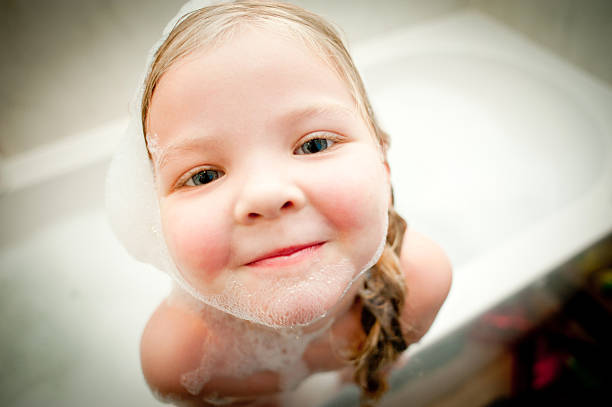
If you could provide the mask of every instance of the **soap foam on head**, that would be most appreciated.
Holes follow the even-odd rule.
[[[159,144],[159,139],[158,134],[155,133],[151,134],[146,134],[146,144],[152,160],[153,162],[154,168],[159,168],[161,162],[162,156],[162,150]]]

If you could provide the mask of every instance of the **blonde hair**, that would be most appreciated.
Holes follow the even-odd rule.
[[[338,30],[332,25],[319,16],[294,5],[271,1],[251,1],[225,3],[202,8],[186,15],[177,23],[167,38],[158,49],[145,80],[141,109],[143,136],[147,133],[148,112],[155,89],[162,76],[176,61],[205,46],[212,46],[230,37],[243,24],[274,26],[284,28],[314,50],[338,75],[347,85],[356,103],[356,107],[380,146],[384,156],[389,144],[389,138],[377,124],[360,76]],[[404,221],[391,207],[389,211],[389,225],[386,244],[380,259],[369,271],[358,297],[362,304],[362,325],[367,339],[354,349],[351,359],[355,367],[354,379],[361,389],[363,405],[378,399],[386,389],[386,376],[384,368],[396,359],[407,346],[402,335],[399,319],[406,293],[403,274],[399,265],[399,252],[406,225]]]

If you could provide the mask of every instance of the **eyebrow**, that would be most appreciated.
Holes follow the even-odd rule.
[[[286,124],[307,119],[318,116],[337,116],[339,115],[352,118],[356,118],[357,117],[356,107],[352,109],[344,105],[336,103],[331,103],[327,104],[321,104],[311,105],[299,108],[291,109],[280,117],[279,122],[283,124]]]
[[[214,138],[205,136],[201,135],[195,135],[183,137],[173,142],[162,150],[155,162],[160,170],[164,168],[171,160],[175,156],[179,156],[183,153],[199,148],[203,148],[205,146],[210,145],[215,143]]]
[[[327,104],[318,104],[290,109],[285,113],[281,114],[275,121],[283,126],[293,123],[302,121],[319,116],[341,116],[353,119],[359,116],[356,110],[338,103],[329,103]],[[180,138],[162,150],[159,156],[155,161],[159,170],[163,169],[171,160],[173,157],[192,150],[217,143],[214,137],[199,134]]]

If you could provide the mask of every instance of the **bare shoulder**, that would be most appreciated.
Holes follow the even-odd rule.
[[[409,228],[405,234],[402,245],[400,263],[405,276],[407,290],[406,303],[402,315],[402,320],[409,329],[407,333],[408,337],[411,342],[417,341],[426,333],[447,296],[450,289],[452,278],[452,266],[444,250],[431,239]]]
[[[147,323],[141,339],[140,352],[142,369],[146,380],[150,387],[163,396],[171,395],[176,396],[183,394],[188,394],[181,384],[181,377],[184,373],[195,370],[199,365],[203,354],[202,344],[209,333],[203,320],[195,313],[181,307],[169,304],[165,299],[155,311]]]

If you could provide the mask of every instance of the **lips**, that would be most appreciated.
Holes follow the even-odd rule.
[[[306,244],[291,246],[275,250],[257,258],[245,265],[250,266],[259,266],[282,265],[286,265],[300,261],[304,257],[312,253],[325,243],[323,242],[314,242]]]

